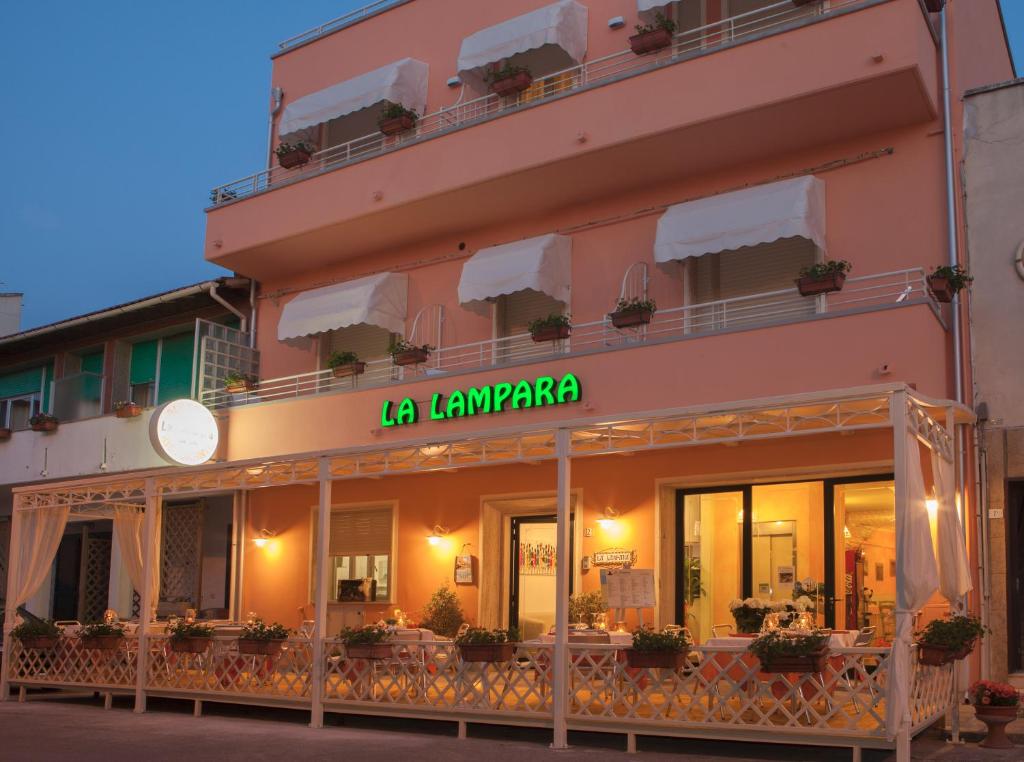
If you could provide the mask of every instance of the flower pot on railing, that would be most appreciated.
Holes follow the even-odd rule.
[[[529,72],[521,71],[509,76],[494,80],[490,84],[490,91],[498,95],[504,97],[515,95],[524,91],[530,87],[533,81],[532,75]]]
[[[384,135],[391,136],[410,130],[415,126],[416,120],[409,114],[403,114],[400,116],[383,120],[379,124],[379,129]]]
[[[482,644],[459,644],[458,647],[463,661],[476,663],[487,662],[510,662],[514,656],[515,643],[484,643]]]
[[[656,668],[677,670],[683,667],[686,656],[683,652],[674,650],[654,651],[638,651],[634,649],[626,649],[627,666],[634,668]]]
[[[846,273],[834,272],[819,278],[808,276],[800,277],[796,282],[799,292],[803,296],[813,296],[828,293],[837,292],[842,289],[846,279]]]
[[[925,278],[930,291],[935,300],[941,303],[951,303],[956,292],[949,278],[943,276],[930,275]]]
[[[39,432],[48,433],[56,431],[59,425],[59,421],[56,417],[47,415],[39,414],[41,415],[33,416],[30,420],[30,426],[32,431]]]
[[[139,417],[142,413],[142,409],[141,405],[134,403],[126,403],[115,407],[115,416],[122,419]]]
[[[942,666],[957,660],[956,652],[947,646],[922,643],[918,643],[918,659],[919,663],[929,666]]]
[[[826,646],[806,654],[781,656],[774,657],[761,665],[761,671],[768,673],[821,673],[825,671],[828,651]]]
[[[643,32],[629,37],[629,42],[631,50],[638,55],[642,55],[666,48],[672,44],[672,32],[667,29],[661,28],[657,28],[652,30]]]
[[[636,327],[649,324],[653,317],[653,311],[649,310],[619,310],[609,314],[612,323],[615,328],[620,329]]]
[[[225,391],[228,393],[235,394],[248,392],[252,390],[254,386],[254,382],[250,379],[242,379],[225,382]]]
[[[0,442],[4,442],[10,440],[13,434],[12,429],[4,427],[5,428],[0,428]]]
[[[293,169],[307,164],[311,159],[312,154],[308,151],[304,149],[297,148],[289,151],[279,153],[278,156],[279,165],[286,169]]]
[[[44,635],[42,636],[36,636],[24,637],[20,639],[23,648],[34,650],[50,650],[55,648],[58,644],[60,640],[60,635]]]
[[[393,653],[392,645],[385,643],[374,643],[372,644],[354,644],[345,647],[345,654],[348,659],[379,660],[390,659]]]
[[[571,334],[572,327],[568,325],[556,325],[552,326],[547,326],[533,330],[530,335],[533,341],[539,343],[558,340],[568,339]]]
[[[393,354],[393,363],[397,366],[406,366],[425,363],[429,357],[429,351],[423,348],[418,347],[399,351]]]
[[[212,642],[212,637],[184,637],[182,638],[172,638],[169,642],[171,651],[177,653],[202,654],[208,649]]]
[[[336,378],[343,378],[357,376],[363,374],[366,368],[366,363],[361,361],[353,362],[335,366],[332,369],[333,376]]]
[[[80,641],[82,648],[89,650],[111,651],[118,649],[124,639],[124,636],[115,634],[109,635],[99,635],[88,637],[82,637]]]
[[[285,639],[276,639],[268,640],[248,638],[238,638],[237,645],[239,654],[250,655],[275,656],[281,652]]]

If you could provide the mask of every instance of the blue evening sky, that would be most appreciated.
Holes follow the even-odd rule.
[[[210,188],[262,168],[264,160],[271,52],[278,41],[365,4],[351,0],[304,0],[300,3],[260,0],[181,0],[171,3],[94,0],[87,2],[7,3],[3,11],[4,43],[0,57],[0,70],[5,71],[0,128],[5,181],[0,189],[0,291],[25,291],[23,329],[37,326],[226,273],[202,260],[203,208]],[[1024,0],[1003,0],[1004,14],[1017,61],[1024,61]]]

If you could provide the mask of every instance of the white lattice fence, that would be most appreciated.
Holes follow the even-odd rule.
[[[133,638],[125,638],[115,650],[85,649],[77,637],[62,637],[54,649],[26,649],[19,640],[13,638],[9,663],[9,677],[12,684],[17,685],[48,687],[85,687],[99,689],[132,689],[136,683],[137,641]]]
[[[203,505],[199,502],[194,504],[165,506],[163,510],[161,537],[160,601],[198,603],[200,576],[201,541]]]
[[[79,618],[86,623],[100,621],[107,607],[109,587],[111,550],[111,537],[97,537],[88,535],[85,545],[84,561],[83,594],[79,609]]]
[[[953,700],[953,683],[958,662],[939,666],[922,665],[917,658],[917,647],[914,645],[913,664],[913,672],[911,677],[910,702],[911,725],[914,732],[931,724],[941,717],[951,708]]]

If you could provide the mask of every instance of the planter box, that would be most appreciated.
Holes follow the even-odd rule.
[[[229,384],[225,384],[225,390],[229,393],[243,393],[251,391],[254,385],[252,381],[248,380]]]
[[[670,651],[655,651],[643,652],[632,649],[626,649],[627,666],[635,668],[658,668],[678,670],[683,666],[686,656],[684,652]]]
[[[135,404],[131,404],[122,407],[115,410],[115,416],[118,418],[134,418],[140,416],[142,411],[142,406]]]
[[[85,649],[93,650],[110,651],[118,649],[124,639],[123,635],[101,635],[103,636],[85,637],[80,638],[81,646]]]
[[[628,38],[631,50],[637,55],[641,55],[653,52],[670,46],[672,42],[672,33],[665,29],[658,28],[652,31],[634,35]]]
[[[332,367],[332,371],[334,378],[345,378],[360,375],[365,373],[366,363],[360,361]]]
[[[200,654],[205,652],[212,642],[212,638],[208,637],[185,637],[187,638],[173,639],[170,640],[170,651],[177,653],[183,653]]]
[[[262,640],[239,638],[237,644],[239,654],[252,655],[275,656],[279,654],[285,641],[284,639]]]
[[[957,658],[956,653],[946,646],[919,643],[918,657],[918,661],[922,664],[930,666],[941,666],[952,662]]]
[[[429,357],[429,351],[419,348],[415,348],[395,353],[393,356],[393,363],[397,366],[405,366],[423,363],[427,361]]]
[[[56,431],[60,422],[53,420],[49,420],[47,421],[43,421],[35,424],[31,424],[31,431],[48,433]]]
[[[538,343],[549,341],[568,339],[572,330],[571,326],[559,325],[542,328],[536,331],[531,334],[532,340]]]
[[[653,312],[649,310],[633,310],[629,311],[616,311],[609,314],[612,323],[615,328],[629,328],[649,324],[653,317]]]
[[[928,275],[926,279],[929,289],[937,302],[944,303],[951,303],[956,292],[955,292],[948,278],[940,276]]]
[[[294,150],[278,156],[279,165],[286,169],[293,169],[307,164],[311,158],[311,154],[304,150]]]
[[[21,638],[22,648],[36,650],[50,650],[56,647],[61,637],[55,634],[54,636],[37,636]]]
[[[476,663],[485,662],[508,662],[514,658],[514,643],[498,643],[496,644],[463,644],[458,646],[463,661]]]
[[[410,115],[402,115],[402,116],[384,120],[379,123],[379,128],[382,133],[389,136],[394,135],[410,130],[415,126],[416,122]]]
[[[345,651],[346,657],[350,659],[379,660],[388,659],[392,657],[393,651],[391,644],[385,643],[379,643],[375,644],[365,644],[346,646]]]
[[[779,657],[761,665],[761,671],[768,673],[820,673],[825,671],[827,660],[827,649],[823,648],[819,650],[806,655],[796,656]]]
[[[9,441],[12,437],[12,429],[4,427],[5,428],[0,428],[0,442]]]
[[[834,273],[820,279],[816,279],[808,276],[797,279],[796,284],[801,295],[806,296],[812,296],[825,293],[837,292],[841,290],[845,282],[846,278],[845,273]]]
[[[515,95],[529,88],[533,81],[532,75],[527,72],[520,72],[512,76],[495,81],[490,84],[490,91],[502,97]]]

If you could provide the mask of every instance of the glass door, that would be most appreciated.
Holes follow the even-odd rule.
[[[549,632],[555,625],[557,554],[557,521],[554,515],[511,517],[511,555],[509,613],[509,627],[518,627],[522,640],[532,639]],[[572,554],[572,532],[570,528],[570,565]],[[572,591],[572,575],[570,575],[570,595]]]

